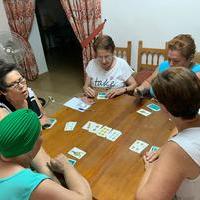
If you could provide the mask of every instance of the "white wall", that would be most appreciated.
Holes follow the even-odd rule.
[[[8,23],[7,17],[5,11],[3,3],[3,1],[0,1],[0,31],[10,31],[10,29]]]
[[[32,30],[30,34],[29,41],[32,47],[38,65],[39,71],[40,74],[48,71],[47,65],[45,59],[43,50],[42,46],[39,32],[36,18],[35,16],[34,20]],[[0,31],[10,31],[10,29],[8,23],[7,17],[5,11],[3,3],[4,2],[0,0]]]
[[[197,46],[198,52],[200,49],[200,22],[199,24],[200,14],[199,10],[200,6],[200,0],[191,0],[193,1],[185,0],[178,1],[170,0],[122,0],[124,1],[116,0],[102,0],[102,19],[107,19],[107,21],[104,30],[104,34],[108,34],[112,36],[117,46],[125,46],[128,40],[131,40],[133,45],[132,56],[132,66],[136,66],[137,60],[137,48],[139,40],[143,40],[144,46],[149,47],[164,48],[165,42],[169,40],[178,34],[183,33],[188,33],[192,35],[195,40]]]

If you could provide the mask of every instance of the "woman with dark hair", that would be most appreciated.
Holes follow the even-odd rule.
[[[161,63],[150,77],[145,80],[139,87],[135,88],[135,93],[137,96],[138,91],[142,91],[146,89],[149,89],[151,84],[151,80],[155,77],[160,73],[172,67],[177,66],[175,67],[181,66],[187,68],[196,73],[199,78],[200,78],[200,65],[193,62],[193,60],[196,50],[196,46],[194,41],[190,34],[181,34],[179,35],[178,35],[168,42],[168,60]]]
[[[125,60],[121,58],[114,56],[115,45],[111,37],[106,35],[98,37],[95,41],[93,47],[95,54],[95,58],[90,61],[86,69],[86,80],[83,88],[85,93],[89,97],[95,97],[96,95],[95,88],[108,89],[107,94],[107,98],[112,98],[116,96],[124,94],[124,93],[133,91],[137,84],[135,80],[132,75],[133,71]]]
[[[90,187],[87,181],[76,170],[73,166],[68,163],[68,159],[62,154],[49,162],[48,165],[51,169],[63,174],[68,188],[64,188],[59,184],[54,182],[46,175],[34,172],[30,168],[31,161],[36,155],[41,147],[42,142],[41,129],[41,125],[36,113],[28,109],[20,109],[9,114],[0,121],[0,199],[5,200],[38,200],[45,199],[60,200],[64,199],[73,200],[91,200],[92,198]]]
[[[34,111],[37,115],[41,123],[41,125],[48,124],[48,119],[44,112],[40,103],[37,97],[33,91],[27,86],[26,80],[22,75],[16,65],[12,64],[8,64],[2,61],[0,63],[0,120],[2,120],[6,115],[19,109],[26,108],[28,108]],[[32,167],[38,171],[46,174],[50,176],[56,181],[58,182],[58,180],[47,166],[46,163],[49,162],[50,158],[46,153],[43,148],[41,148],[37,155],[33,160],[32,165]]]
[[[146,171],[138,189],[136,196],[136,200],[167,200],[171,199],[176,195],[177,199],[184,200],[188,199],[195,200],[199,200],[200,194],[199,187],[200,189],[200,116],[197,114],[200,107],[200,81],[195,73],[188,69],[181,67],[175,67],[158,74],[156,78],[154,78],[151,84],[152,85],[152,89],[156,99],[162,104],[162,108],[168,112],[171,119],[179,131],[175,136],[171,137],[167,143],[162,147],[159,156],[152,162],[148,162],[146,154],[144,157]]]

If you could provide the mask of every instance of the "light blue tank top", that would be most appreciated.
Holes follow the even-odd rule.
[[[45,175],[31,171],[30,169],[24,169],[11,176],[4,178],[0,178],[0,200],[29,200],[31,195],[31,194],[38,185],[44,180],[50,178]]]
[[[170,68],[170,65],[168,61],[165,61],[163,62],[159,65],[157,69],[159,73],[161,73],[165,71]],[[192,72],[196,73],[200,72],[200,64],[196,64],[192,66],[191,71],[194,71]],[[154,92],[151,86],[150,89],[150,93],[152,97],[156,97],[155,96]]]
[[[165,61],[161,63],[158,67],[158,72],[161,73],[170,68],[170,65],[168,61]],[[191,69],[191,72],[192,70],[195,74],[196,73],[200,72],[200,64],[194,64]]]

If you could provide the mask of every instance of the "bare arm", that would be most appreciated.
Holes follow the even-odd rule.
[[[191,159],[177,144],[172,142],[168,142],[163,148],[161,153],[159,159],[152,163],[147,169],[138,189],[136,196],[136,200],[168,200],[173,198],[176,192],[184,179],[188,177],[194,178],[195,174],[194,173],[198,174],[197,171],[198,166]]]
[[[196,74],[199,79],[200,79],[200,72],[197,72]]]
[[[35,94],[35,96],[36,102],[39,108],[41,113],[42,113],[42,116],[40,120],[42,126],[43,125],[49,123],[49,121],[44,109],[41,104],[39,100]]]
[[[107,92],[107,96],[108,98],[112,98],[116,96],[121,95],[125,93],[134,91],[135,87],[136,89],[137,83],[134,77],[132,76],[130,76],[125,83],[126,83],[126,86],[121,88],[117,88],[111,89]]]
[[[86,77],[85,83],[83,87],[84,93],[89,97],[95,97],[96,95],[95,91],[91,86],[90,81],[91,83],[91,79],[87,74]]]
[[[49,155],[45,152],[45,150],[41,147],[39,151],[33,160],[31,164],[31,165],[35,170],[39,172],[47,175],[53,180],[58,183],[59,183],[58,179],[56,177],[53,173],[49,168],[47,165],[47,163],[49,163],[51,159]]]
[[[153,79],[157,76],[158,72],[159,71],[155,70],[152,75],[145,80],[139,87],[135,88],[135,90],[140,90],[141,91],[147,88],[148,90],[150,88],[151,84],[150,84]]]
[[[9,114],[9,112],[4,108],[0,108],[0,120],[2,120],[5,116]]]
[[[31,199],[32,200],[41,200],[45,199],[58,200],[91,200],[92,196],[89,184],[88,183],[85,178],[80,175],[72,165],[68,164],[67,159],[64,155],[59,155],[54,161],[54,163],[51,163],[53,168],[57,168],[57,170],[63,173],[68,187],[68,189],[65,188],[55,183],[50,180],[46,180],[41,183],[32,194]]]

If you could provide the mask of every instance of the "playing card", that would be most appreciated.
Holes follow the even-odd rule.
[[[97,99],[108,99],[106,92],[99,92],[97,96]]]
[[[44,125],[42,126],[46,129],[48,129],[52,128],[57,121],[55,118],[49,118],[47,123]]]
[[[86,153],[86,152],[76,147],[74,147],[67,153],[72,156],[73,156],[78,159],[81,159]]]
[[[136,112],[144,116],[148,116],[152,113],[144,109],[141,109]]]
[[[153,152],[159,150],[159,147],[155,146],[152,146],[150,150],[149,151],[149,152]]]
[[[88,131],[90,130],[88,129],[93,129],[94,126],[96,126],[96,123],[91,121],[88,121],[82,128]]]
[[[146,106],[148,107],[148,108],[154,111],[160,111],[161,110],[160,106],[157,105],[153,103],[150,104]]]
[[[89,132],[93,133],[97,134],[95,133],[99,133],[98,132],[103,125],[97,123],[93,123],[93,125],[92,123],[88,130]]]
[[[122,132],[114,129],[112,130],[106,135],[106,139],[111,140],[109,141],[113,141],[117,140],[118,137],[122,135]]]
[[[130,150],[136,152],[137,153],[141,153],[149,144],[140,140],[136,140],[129,148]]]
[[[78,122],[72,122],[74,121],[70,122],[67,122],[65,125],[64,131],[73,131],[77,123]]]
[[[111,128],[106,126],[102,126],[104,127],[100,128],[96,134],[101,137],[106,137],[108,133],[113,129]]]
[[[77,161],[73,159],[69,159],[68,157],[68,163],[74,166],[75,165]]]

